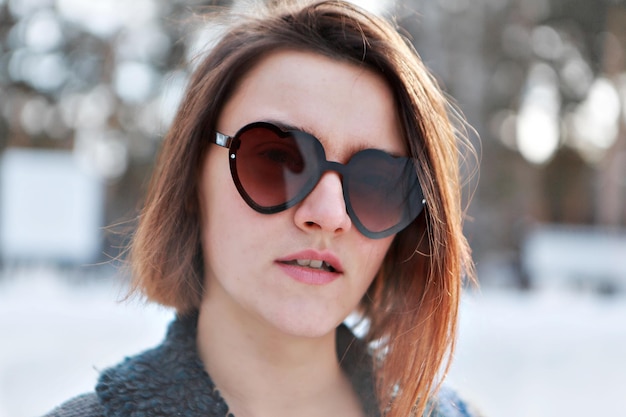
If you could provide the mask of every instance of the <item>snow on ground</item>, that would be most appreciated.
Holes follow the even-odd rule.
[[[626,296],[604,297],[588,294],[546,292],[542,293],[518,293],[484,290],[482,294],[471,294],[464,299],[461,311],[460,337],[453,367],[448,380],[483,411],[486,417],[551,417],[626,416]]]
[[[485,290],[480,293],[468,294],[462,304],[460,337],[456,357],[448,381],[488,417],[580,417],[594,415],[626,416],[626,296],[603,297],[568,293],[521,293]],[[135,302],[118,302],[124,296],[124,285],[112,275],[79,280],[76,276],[68,278],[48,268],[14,271],[0,279],[0,417],[31,417],[41,415],[66,399],[92,389],[100,370],[132,354],[157,344],[163,337],[166,325],[172,318],[171,311]]]
[[[0,417],[34,417],[42,415],[63,401],[78,394],[93,390],[99,370],[115,364],[127,356],[155,345],[163,338],[166,325],[174,314],[164,309],[144,305],[136,301],[120,302],[125,294],[124,287],[116,277],[90,277],[84,282],[60,277],[51,270],[43,269],[38,271],[19,272],[0,281]]]

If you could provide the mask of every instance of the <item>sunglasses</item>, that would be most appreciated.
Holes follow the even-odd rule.
[[[375,239],[387,237],[407,227],[422,212],[425,202],[412,158],[395,157],[381,150],[367,149],[355,153],[346,164],[327,160],[323,146],[317,138],[308,133],[296,130],[284,130],[273,124],[265,122],[256,122],[244,126],[233,137],[216,132],[211,142],[228,149],[231,174],[236,187],[241,196],[250,207],[260,213],[269,214],[281,212],[301,202],[315,187],[324,173],[330,170],[339,173],[342,179],[343,195],[348,215],[355,226],[366,237]]]

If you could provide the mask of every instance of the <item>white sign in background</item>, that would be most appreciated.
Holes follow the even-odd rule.
[[[6,261],[47,262],[60,262],[74,264],[88,263],[97,259],[101,250],[101,230],[103,219],[104,188],[102,181],[82,167],[71,151],[9,148],[0,157],[0,257]]]

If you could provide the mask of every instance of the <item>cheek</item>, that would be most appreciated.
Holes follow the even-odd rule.
[[[228,165],[223,160],[221,153],[210,150],[205,158],[199,185],[200,219],[201,235],[205,258],[205,263],[209,262],[212,254],[221,247],[218,241],[228,239],[230,235],[228,227],[232,222],[232,218],[237,216],[237,208],[235,204],[236,190],[232,181]]]
[[[377,265],[376,269],[379,268],[389,249],[395,237],[395,235],[381,239],[374,240],[370,240],[371,244],[370,253],[370,258],[374,260],[374,258]]]
[[[247,207],[239,195],[232,179],[228,162],[228,154],[226,149],[216,148],[211,148],[204,159],[199,186],[199,197],[201,209],[201,225],[204,230],[214,229],[224,225],[225,222],[230,221],[242,212]]]
[[[385,258],[394,237],[393,236],[378,240],[373,240],[365,238],[363,239],[367,239],[358,246],[363,249],[359,253],[363,268],[361,272],[367,281],[363,283],[366,287],[369,287],[379,270]]]
[[[233,182],[228,164],[227,151],[222,152],[210,152],[205,159],[199,187],[199,196],[201,211],[201,217],[200,224],[205,265],[210,269],[217,268],[222,264],[231,267],[252,254],[259,249],[254,247],[256,242],[267,242],[267,240],[254,236],[262,232],[260,227],[263,223],[258,220],[261,215],[249,208],[239,194]]]

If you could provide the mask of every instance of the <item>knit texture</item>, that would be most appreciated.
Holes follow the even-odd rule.
[[[96,393],[85,394],[71,400],[49,413],[46,417],[187,417],[230,417],[228,407],[205,370],[197,352],[196,343],[197,313],[186,317],[178,317],[170,326],[165,340],[160,346],[133,357],[127,358],[119,364],[102,372],[96,387]],[[337,352],[342,368],[350,380],[360,400],[367,417],[379,417],[374,388],[371,359],[363,342],[355,337],[348,328],[342,325],[337,329]],[[452,391],[443,390],[437,400],[433,402],[433,417],[472,417],[466,406]]]

